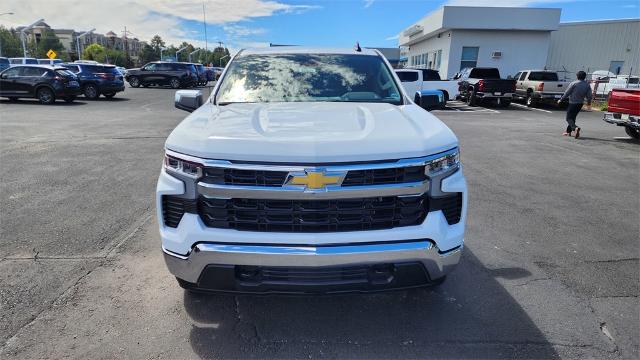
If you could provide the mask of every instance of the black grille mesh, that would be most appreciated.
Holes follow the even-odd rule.
[[[181,198],[174,196],[163,195],[162,199],[162,207],[163,219],[165,226],[169,227],[176,228],[181,220],[185,212],[196,213],[196,204],[195,200]]]
[[[419,225],[424,220],[428,207],[428,199],[424,197],[386,197],[322,200],[275,200],[241,199],[208,199],[201,196],[198,202],[198,212],[202,220],[208,227],[225,228],[248,231],[285,232],[334,232],[385,229],[401,226]]]
[[[342,184],[344,186],[376,185],[405,183],[410,182],[417,182],[426,180],[426,176],[424,170],[424,166],[413,166],[411,167],[389,168],[376,169],[358,170],[349,171]]]
[[[263,186],[278,187],[283,185],[289,172],[282,171],[243,170],[226,168],[220,168],[208,167],[210,168],[205,168],[203,182],[212,184],[225,185],[258,186]]]

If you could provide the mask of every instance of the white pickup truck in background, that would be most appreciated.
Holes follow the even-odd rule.
[[[439,90],[443,92],[445,98],[445,102],[456,98],[459,93],[457,81],[445,80],[441,80],[438,71],[430,69],[396,69],[395,71],[401,82],[406,92],[411,96],[423,90]]]

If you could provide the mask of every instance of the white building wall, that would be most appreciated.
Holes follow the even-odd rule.
[[[632,66],[635,75],[640,74],[640,20],[635,20],[619,20],[561,24],[558,31],[553,32],[551,36],[549,55],[546,66],[550,69],[557,70],[565,70],[572,73],[582,70],[591,72],[597,70],[609,70],[611,61],[624,61],[620,74],[628,74]]]
[[[448,58],[447,77],[451,77],[460,70],[462,47],[479,47],[477,67],[495,67],[499,69],[501,75],[504,79],[509,75],[513,75],[522,69],[542,69],[546,66],[550,37],[550,31],[544,31],[486,30],[452,30],[450,50]],[[493,59],[490,54],[495,51],[502,51],[502,57]]]
[[[407,55],[408,57],[407,66],[415,68],[429,68],[428,61],[423,65],[413,64],[412,59],[423,54],[433,54],[440,50],[442,50],[440,66],[438,67],[434,66],[430,67],[439,71],[441,78],[447,78],[448,70],[448,61],[451,38],[451,31],[446,31],[441,33],[439,39],[437,35],[410,46]]]

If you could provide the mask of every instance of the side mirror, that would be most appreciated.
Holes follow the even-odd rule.
[[[201,90],[180,90],[175,93],[174,104],[176,108],[190,112],[192,112],[198,108],[203,105],[203,96]]]

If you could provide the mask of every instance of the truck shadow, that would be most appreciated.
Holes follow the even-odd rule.
[[[531,275],[527,270],[519,268],[487,270],[467,247],[459,266],[440,287],[367,295],[314,296],[304,297],[208,295],[185,292],[184,306],[192,321],[190,343],[195,353],[204,358],[308,358],[321,356],[335,358],[488,358],[558,358],[557,354],[541,332],[519,305],[496,280],[496,278],[516,279]]]

